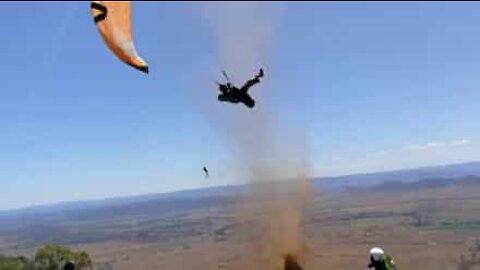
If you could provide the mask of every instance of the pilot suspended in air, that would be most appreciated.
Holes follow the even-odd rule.
[[[260,82],[260,78],[264,76],[263,69],[259,69],[259,74],[252,79],[246,82],[241,88],[237,88],[237,87],[231,84],[229,79],[225,72],[223,73],[227,80],[227,84],[221,84],[217,83],[219,86],[219,91],[221,92],[218,96],[218,100],[221,102],[242,103],[249,108],[253,108],[255,106],[255,102],[253,98],[248,94],[248,90],[254,85]]]

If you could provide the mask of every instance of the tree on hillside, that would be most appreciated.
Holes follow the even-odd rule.
[[[88,270],[93,269],[93,265],[92,261],[89,256],[85,251],[81,251],[77,252],[69,249],[69,248],[53,245],[47,245],[37,250],[34,261],[37,270],[55,270],[62,269],[67,262],[72,262],[76,265],[76,269],[83,270]]]
[[[18,257],[12,257],[1,255],[0,256],[0,269],[5,270],[35,270],[33,262],[26,258],[22,256]]]
[[[413,210],[411,217],[412,217],[412,225],[415,227],[420,227],[429,226],[433,225],[434,218],[433,218],[435,214],[440,208],[440,206],[434,201],[420,201],[415,204]]]
[[[480,240],[474,240],[469,249],[467,254],[461,255],[459,259],[455,261],[456,267],[457,270],[470,270],[479,269],[480,267]]]

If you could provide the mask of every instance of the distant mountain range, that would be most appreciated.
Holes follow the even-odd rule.
[[[157,194],[152,194],[129,197],[73,202],[67,202],[50,205],[38,206],[16,210],[0,211],[0,229],[8,221],[38,217],[46,218],[47,216],[61,213],[65,216],[86,217],[93,214],[91,210],[95,208],[95,215],[114,216],[118,214],[134,213],[140,209],[144,212],[152,207],[157,214],[161,205],[165,205],[161,209],[162,213],[168,213],[173,211],[193,209],[209,205],[214,205],[219,202],[229,202],[240,196],[247,195],[249,186],[244,185],[226,186]],[[480,176],[480,162],[466,163],[442,166],[425,167],[412,169],[371,173],[334,177],[313,178],[314,188],[333,191],[346,188],[359,187],[367,188],[375,186],[380,187],[389,183],[388,188],[406,188],[416,186],[434,186],[450,184],[455,181],[471,181],[476,182]],[[414,182],[418,183],[407,185]]]
[[[378,191],[396,191],[401,192],[405,191],[425,189],[438,188],[450,187],[457,186],[469,187],[476,186],[480,186],[480,176],[465,176],[467,177],[453,178],[429,178],[414,182],[402,182],[398,181],[390,182],[385,182],[381,184],[377,185],[368,188]]]
[[[457,178],[469,176],[480,176],[480,162],[471,162],[469,163],[465,163],[449,165],[424,167],[419,168],[382,172],[350,175],[346,176],[334,177],[316,178],[314,181],[316,187],[331,190],[341,189],[347,187],[366,187],[378,185],[387,182],[398,182],[402,183],[419,181],[424,179],[453,178]]]
[[[18,248],[28,248],[43,243],[74,244],[113,240],[146,239],[168,239],[178,237],[178,233],[183,234],[195,233],[207,230],[211,218],[226,218],[224,217],[208,217],[195,223],[191,221],[186,222],[182,217],[188,217],[192,211],[207,210],[218,207],[225,209],[236,204],[240,198],[251,195],[253,191],[249,185],[239,185],[192,190],[160,194],[153,194],[131,197],[61,203],[0,212],[0,239],[18,239],[14,241],[0,243],[0,249],[7,250]],[[480,186],[480,162],[421,168],[416,169],[313,179],[313,185],[316,189],[326,190],[333,193],[339,190],[356,191],[398,192],[452,186]],[[168,230],[173,226],[180,230]]]

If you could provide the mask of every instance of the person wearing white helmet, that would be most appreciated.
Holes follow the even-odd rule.
[[[394,261],[392,257],[387,255],[387,257],[384,252],[381,248],[377,247],[375,247],[370,250],[370,263],[367,268],[373,268],[376,270],[396,270],[396,266]]]

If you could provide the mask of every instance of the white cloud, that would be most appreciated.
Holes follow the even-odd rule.
[[[374,159],[383,158],[387,156],[389,154],[388,151],[379,151],[371,153],[370,153],[365,156],[368,158],[372,158]]]
[[[455,146],[467,145],[472,143],[472,141],[471,140],[463,139],[461,140],[455,140],[450,142],[450,145]]]
[[[440,141],[432,141],[423,143],[409,144],[399,148],[393,148],[386,150],[380,150],[363,153],[352,153],[348,154],[344,153],[328,157],[324,162],[319,162],[316,168],[318,175],[340,175],[371,172],[378,171],[384,171],[427,166],[431,166],[476,161],[480,160],[480,144],[477,144],[475,140],[464,139],[460,139]]]
[[[426,144],[427,148],[431,148],[440,147],[447,145],[447,143],[443,142],[430,142]]]
[[[334,156],[330,158],[330,161],[335,163],[337,162],[341,162],[345,161],[345,158],[343,158],[338,156]]]
[[[421,146],[423,145],[413,145],[412,144],[404,146],[404,149],[407,150],[425,150],[429,148],[425,145]]]
[[[404,150],[409,150],[413,151],[420,150],[427,150],[435,148],[440,148],[453,147],[467,145],[472,143],[472,141],[470,140],[465,139],[461,139],[459,140],[455,140],[443,142],[430,142],[423,144],[410,144],[403,147]]]

